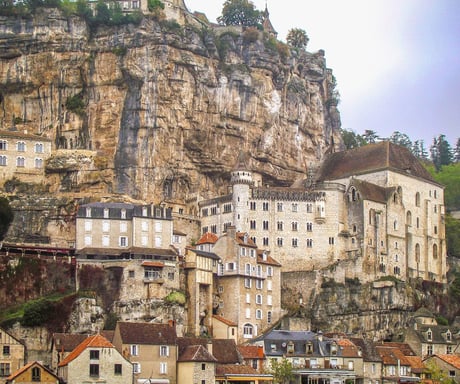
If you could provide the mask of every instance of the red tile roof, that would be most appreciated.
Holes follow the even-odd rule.
[[[243,357],[245,359],[264,359],[265,356],[263,347],[261,346],[249,345],[241,345],[237,347],[240,353]]]
[[[87,337],[84,341],[79,344],[64,360],[60,362],[58,366],[65,366],[79,356],[82,352],[88,348],[115,348],[112,343],[109,342],[106,338],[99,334]]]
[[[216,377],[218,376],[233,375],[244,375],[257,376],[261,376],[261,374],[256,370],[250,366],[242,364],[241,365],[223,364],[218,364],[216,368]]]
[[[81,334],[57,333],[54,333],[53,336],[54,349],[60,352],[70,352],[76,348],[82,341],[86,339],[90,335]]]
[[[401,365],[410,366],[410,363],[404,355],[398,348],[379,345],[375,347],[377,351],[381,357],[385,365],[398,365],[398,360]]]
[[[217,315],[213,315],[213,319],[214,318],[219,321],[229,326],[237,326],[237,324],[221,316]]]
[[[435,356],[454,367],[456,369],[460,369],[460,356],[451,354],[436,354]]]
[[[205,244],[214,244],[217,242],[218,238],[219,237],[215,234],[208,232],[204,233],[201,238],[197,241],[196,245]]]
[[[246,232],[237,232],[236,235],[236,239],[238,244],[246,246],[255,248],[257,247],[253,240],[252,240]],[[246,243],[244,240],[246,235]]]
[[[26,371],[30,368],[34,366],[39,366],[39,367],[47,372],[51,375],[57,380],[58,380],[58,378],[52,371],[45,367],[43,365],[36,361],[32,361],[11,374],[6,380],[8,381],[14,379],[24,372]]]
[[[265,261],[263,255],[264,251],[258,249],[257,252],[257,263],[262,264],[276,266],[281,266],[281,264],[273,258],[267,253],[266,252]]]

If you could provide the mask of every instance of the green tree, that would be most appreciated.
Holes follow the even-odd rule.
[[[341,129],[341,135],[346,149],[351,149],[360,147],[367,144],[362,136],[351,130]]]
[[[447,243],[447,252],[448,256],[453,257],[460,258],[460,221],[454,218],[448,214],[445,218],[446,241]]]
[[[286,39],[287,43],[291,46],[295,48],[302,49],[306,49],[307,46],[309,41],[309,38],[305,30],[298,28],[293,28],[288,31],[288,33]]]
[[[435,166],[438,171],[440,170],[442,166],[451,164],[453,159],[452,149],[449,143],[446,139],[445,135],[441,134],[433,139],[433,143],[430,148],[431,158]]]
[[[8,200],[4,197],[0,197],[0,241],[4,239],[4,237],[7,232],[12,221],[14,217],[14,215],[13,210],[12,210]]]
[[[424,141],[422,140],[417,140],[413,143],[411,151],[414,155],[415,156],[420,159],[427,160],[429,159],[428,153],[424,145]]]
[[[274,383],[281,384],[287,384],[294,378],[293,367],[291,362],[285,358],[280,359],[282,360],[272,359],[271,362],[269,373],[273,375]]]
[[[436,364],[434,360],[429,360],[425,365],[427,369],[427,374],[434,384],[454,384],[456,380],[449,378],[446,372],[442,371],[440,367]]]
[[[369,144],[376,143],[380,138],[376,132],[372,130],[365,130],[364,134],[362,136],[366,143]]]
[[[263,21],[263,16],[262,12],[257,10],[252,2],[248,0],[226,0],[223,7],[222,15],[217,18],[218,23],[224,25],[230,25],[253,26],[260,28]]]
[[[448,211],[460,210],[460,163],[455,163],[443,167],[438,171],[436,170],[435,165],[427,168],[435,180],[439,183],[445,186],[444,199],[444,203]]]
[[[394,131],[396,132],[393,132],[389,139],[389,141],[393,143],[407,148],[410,149],[412,148],[412,143],[408,135],[400,132],[398,131]]]
[[[150,12],[157,12],[161,10],[164,10],[164,6],[165,7],[163,2],[159,0],[148,0],[148,8]]]
[[[87,0],[77,0],[76,5],[76,13],[81,17],[86,20],[87,23],[90,23],[93,17],[92,11],[87,2]]]
[[[107,25],[110,23],[111,17],[111,12],[109,8],[106,3],[102,0],[99,0],[97,4],[96,5],[96,13],[95,20],[94,20],[96,24],[103,24]]]
[[[460,162],[460,138],[458,138],[455,146],[454,153],[454,157],[453,161],[457,163]]]

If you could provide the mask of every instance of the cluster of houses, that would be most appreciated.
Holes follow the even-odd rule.
[[[0,383],[93,383],[146,384],[150,383],[169,384],[223,384],[233,383],[252,384],[277,382],[280,378],[274,362],[287,362],[290,383],[341,384],[432,383],[443,378],[442,382],[460,382],[460,323],[450,326],[438,325],[434,316],[428,311],[422,308],[414,314],[404,342],[373,342],[367,339],[338,334],[296,330],[273,329],[243,344],[237,344],[233,338],[178,337],[173,320],[166,324],[146,322],[118,322],[114,331],[103,331],[94,335],[54,333],[50,344],[48,362],[27,361],[27,351],[23,343],[4,330],[0,328],[0,344],[2,351],[0,358]]]

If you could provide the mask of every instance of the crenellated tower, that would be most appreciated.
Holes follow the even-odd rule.
[[[248,167],[245,154],[240,151],[237,162],[231,173],[231,183],[233,191],[233,223],[237,231],[245,231],[249,208],[250,190],[254,183],[252,173]]]

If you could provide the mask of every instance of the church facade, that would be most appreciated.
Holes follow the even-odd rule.
[[[434,181],[418,160],[407,149],[388,142],[380,142],[348,151],[333,153],[326,157],[315,175],[294,183],[291,187],[264,187],[262,177],[252,170],[241,158],[231,174],[231,193],[201,201],[199,205],[202,233],[210,232],[220,236],[231,226],[235,226],[237,231],[247,232],[258,248],[269,250],[272,256],[281,263],[283,272],[316,270],[351,260],[356,267],[353,276],[363,281],[370,281],[385,276],[391,276],[404,281],[410,278],[418,278],[442,283],[446,281],[446,243],[445,236],[443,187]]]

